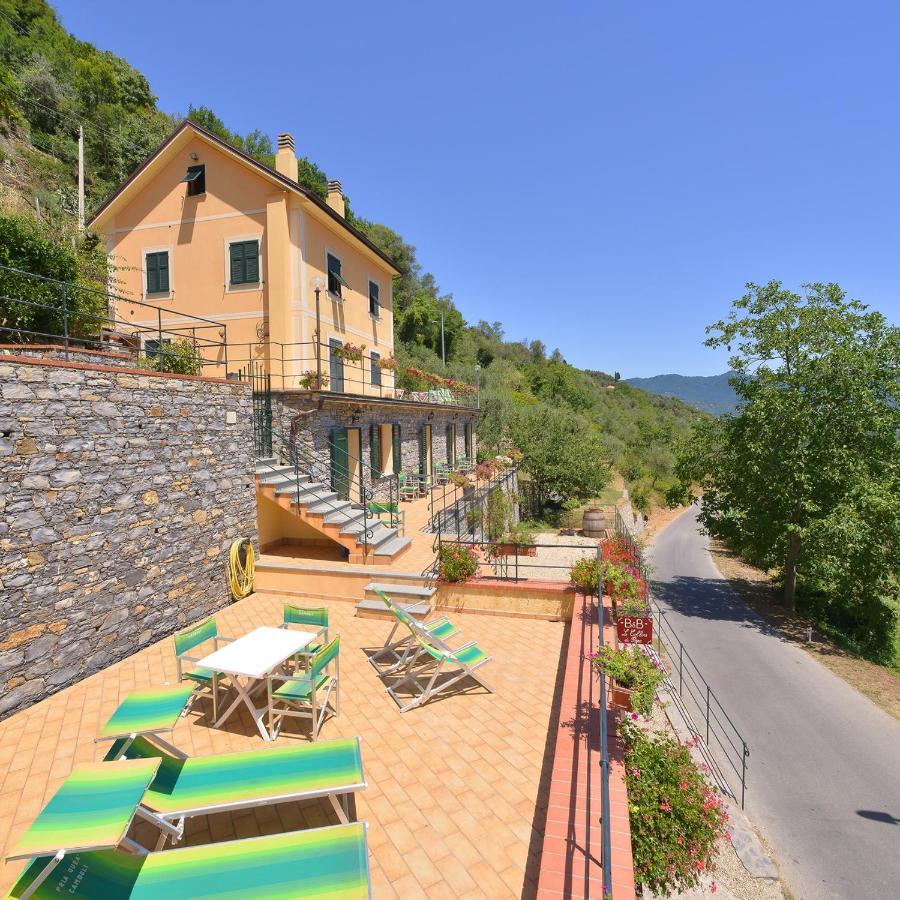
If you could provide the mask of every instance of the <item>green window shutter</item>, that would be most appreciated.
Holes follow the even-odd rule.
[[[380,316],[380,305],[379,296],[380,290],[378,284],[370,281],[369,284],[369,307],[370,314],[376,317]]]
[[[157,261],[157,254],[147,254],[145,258],[146,266],[146,292],[149,294],[159,292],[159,277]]]
[[[230,246],[230,280],[232,284],[240,284],[244,282],[244,251],[242,243],[232,243]]]
[[[402,451],[401,428],[400,424],[393,424],[392,429],[393,457],[393,465],[394,473],[399,475],[402,470]]]
[[[378,364],[380,358],[379,354],[372,352],[371,355],[371,384],[374,386],[380,386],[382,382],[381,379],[381,370]]]
[[[381,470],[381,450],[380,427],[376,424],[370,424],[370,466],[373,477],[380,477],[382,473]]]
[[[247,241],[244,246],[245,281],[248,283],[254,283],[259,281],[259,246],[257,241]]]
[[[157,254],[158,279],[159,285],[158,290],[161,292],[169,292],[169,275],[168,252],[161,252]]]

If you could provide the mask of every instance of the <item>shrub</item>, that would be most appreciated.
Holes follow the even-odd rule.
[[[186,340],[180,340],[169,344],[163,344],[153,356],[143,357],[137,361],[138,367],[152,371],[173,373],[187,375],[202,375],[203,362],[190,342]]]
[[[581,593],[591,595],[597,594],[602,563],[594,555],[577,561],[570,570],[570,580]]]
[[[513,513],[512,505],[508,495],[502,487],[496,487],[489,492],[487,499],[485,523],[488,538],[493,542],[499,541],[506,532]]]
[[[597,594],[600,576],[602,568],[602,563],[594,557],[590,556],[577,561],[570,570],[570,580],[578,590],[585,594]]]
[[[703,873],[713,867],[717,841],[725,836],[725,827],[728,817],[721,800],[708,785],[692,760],[689,750],[662,733],[649,735],[632,722],[626,720],[618,727],[625,746],[625,761],[635,880],[646,885],[654,894],[663,895],[695,887]]]
[[[478,569],[478,560],[473,550],[468,547],[452,544],[442,544],[439,550],[438,565],[439,576],[442,581],[456,583],[465,581],[476,574]]]
[[[643,601],[646,595],[646,583],[636,567],[617,564],[604,559],[603,564],[603,593],[617,603],[623,603],[627,601]]]
[[[651,714],[657,686],[664,676],[664,671],[639,649],[614,648],[610,646],[601,646],[596,654],[591,657],[592,664],[596,671],[613,678],[619,686],[632,690],[631,704],[634,711],[647,716]]]

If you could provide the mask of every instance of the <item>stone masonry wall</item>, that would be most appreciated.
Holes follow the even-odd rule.
[[[6,716],[219,609],[231,600],[225,573],[229,546],[238,535],[257,540],[250,387],[239,383],[91,367],[87,365],[0,357],[0,717]]]

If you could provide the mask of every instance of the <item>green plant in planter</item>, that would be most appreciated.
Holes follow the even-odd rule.
[[[514,526],[511,526],[507,534],[503,538],[503,542],[518,545],[531,545],[534,541],[534,536],[532,532],[526,528],[523,524],[520,523]]]
[[[695,887],[703,874],[714,866],[717,842],[724,837],[728,816],[721,799],[707,783],[697,768],[687,747],[681,746],[664,733],[648,734],[633,722],[625,720],[618,727],[625,749],[625,768],[633,854],[635,881],[644,884],[658,897]]]
[[[318,374],[315,370],[309,370],[304,372],[298,379],[298,385],[304,389],[319,390],[327,386],[329,379],[328,373]]]
[[[512,505],[505,490],[500,487],[495,487],[488,495],[487,500],[486,519],[485,523],[488,539],[493,542],[499,542],[507,530],[509,521],[512,515]]]
[[[613,607],[614,617],[632,616],[632,617],[649,615],[650,611],[646,602],[641,598],[626,597],[620,600],[613,598]]]
[[[481,524],[482,518],[482,512],[480,508],[476,506],[472,506],[467,509],[465,517],[469,531],[473,531]]]
[[[468,547],[452,544],[442,544],[439,550],[438,563],[439,576],[442,581],[456,583],[465,581],[476,574],[478,569],[478,560],[473,550]]]
[[[664,676],[664,672],[647,656],[639,650],[622,648],[616,649],[610,646],[602,646],[591,658],[591,662],[596,671],[613,678],[619,686],[632,691],[631,703],[633,710],[646,716],[651,714],[657,686]]]
[[[603,593],[617,602],[628,600],[644,601],[646,585],[642,577],[631,567],[605,559],[603,565]]]
[[[597,595],[602,563],[596,557],[592,556],[577,561],[570,570],[570,580],[581,593],[591,595]]]
[[[457,487],[464,489],[472,486],[469,478],[465,474],[458,472],[451,472],[448,479]]]

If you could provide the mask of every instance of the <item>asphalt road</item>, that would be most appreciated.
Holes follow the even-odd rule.
[[[688,510],[659,534],[650,553],[655,594],[671,625],[742,732],[751,750],[746,812],[771,843],[785,882],[796,900],[839,898],[846,900],[897,900],[900,896],[900,724],[806,653],[782,638],[740,600],[716,569],[708,551],[708,540],[697,531],[695,510]]]

